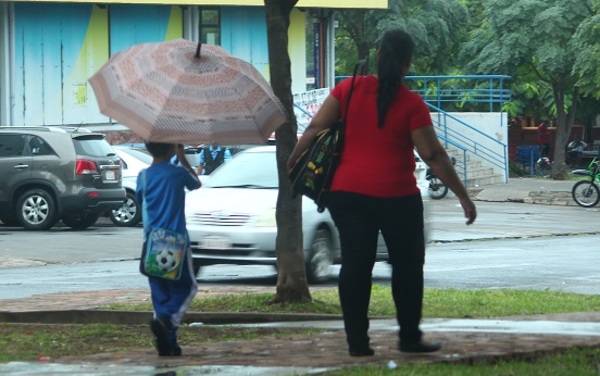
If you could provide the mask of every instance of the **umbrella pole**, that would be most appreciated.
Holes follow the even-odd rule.
[[[202,45],[201,41],[199,41],[197,47],[195,55],[195,58],[200,58],[201,46]]]

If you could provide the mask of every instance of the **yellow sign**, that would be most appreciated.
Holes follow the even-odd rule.
[[[151,4],[174,5],[198,5],[221,6],[264,6],[264,0],[123,0],[119,1],[103,0],[61,0],[61,2],[92,3],[136,4]],[[296,7],[317,8],[326,8],[337,9],[341,8],[384,9],[388,9],[388,0],[330,0],[326,1],[320,0],[299,0]],[[56,0],[28,0],[31,2],[56,2]],[[18,1],[28,1],[26,0],[15,0]]]

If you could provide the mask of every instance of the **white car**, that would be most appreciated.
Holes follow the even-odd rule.
[[[141,220],[141,204],[135,201],[135,196],[137,177],[140,171],[150,166],[152,162],[152,157],[141,149],[117,145],[112,148],[122,161],[123,169],[122,185],[126,192],[127,198],[123,205],[118,208],[111,211],[108,215],[110,219],[116,226],[125,227],[132,227],[139,224]]]
[[[194,270],[197,274],[202,267],[218,264],[247,264],[276,265],[275,245],[277,233],[275,214],[278,191],[278,178],[276,165],[275,146],[260,146],[243,151],[235,155],[230,162],[222,165],[203,184],[202,188],[188,193],[186,197],[186,219],[192,247]],[[332,264],[340,262],[340,246],[337,230],[327,210],[318,214],[316,204],[304,196],[302,202],[302,213],[303,247],[307,276],[310,282],[322,282],[329,278]],[[380,236],[377,261],[387,261],[387,251]]]

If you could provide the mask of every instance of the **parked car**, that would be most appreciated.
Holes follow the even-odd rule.
[[[141,204],[135,200],[135,194],[137,183],[137,176],[142,170],[150,166],[153,159],[144,148],[127,146],[128,145],[114,145],[113,149],[122,161],[123,173],[122,185],[126,191],[126,201],[120,206],[107,212],[108,217],[116,226],[125,227],[132,227],[137,225],[142,221]]]
[[[52,228],[59,219],[66,225],[78,230],[84,229],[94,224],[101,213],[121,205],[127,196],[122,184],[122,169],[119,159],[102,134],[89,132],[83,129],[54,126],[2,126],[0,130],[0,207],[0,220],[6,224],[23,226],[26,230],[46,230]]]
[[[224,164],[214,171],[199,190],[189,192],[186,197],[186,219],[192,247],[194,270],[197,274],[203,266],[219,264],[249,264],[276,265],[275,242],[277,231],[275,219],[275,211],[278,192],[278,179],[274,146],[259,146],[237,153],[229,163]],[[338,233],[328,211],[319,213],[315,204],[309,199],[303,197],[302,210],[303,247],[307,276],[310,282],[321,282],[329,278],[331,265],[340,262],[340,247]],[[387,260],[386,249],[380,241],[381,246],[378,252],[378,261]]]
[[[123,163],[123,177],[137,177],[140,171],[150,166],[153,160],[152,156],[149,154],[145,148],[132,147],[120,145],[112,145],[114,150]]]

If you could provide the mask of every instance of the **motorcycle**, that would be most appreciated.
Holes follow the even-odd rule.
[[[428,188],[428,194],[431,199],[439,200],[444,198],[447,194],[449,189],[435,174],[431,169],[432,168],[427,167],[426,174],[426,179],[429,183]],[[453,167],[457,161],[456,160],[453,156],[451,159]]]
[[[600,201],[600,161],[598,156],[592,160],[586,169],[579,169],[573,170],[572,174],[589,177],[589,180],[583,180],[576,182],[572,189],[572,196],[575,202],[580,206],[588,208],[596,206]]]

